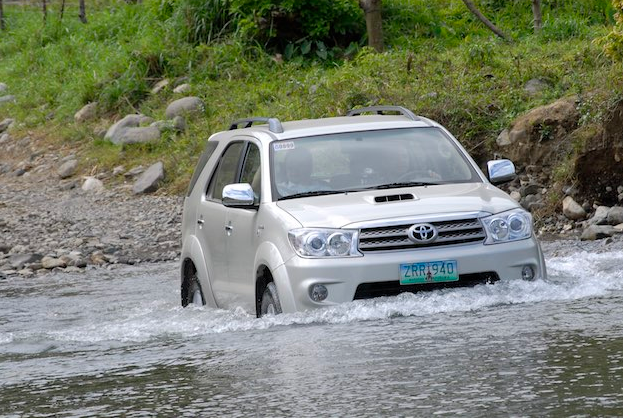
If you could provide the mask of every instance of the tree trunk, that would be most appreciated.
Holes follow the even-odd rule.
[[[505,40],[510,41],[510,39],[499,29],[481,13],[471,0],[463,0],[464,3],[469,10],[483,23],[494,33],[501,38]]]
[[[65,0],[62,0],[60,11],[60,20],[62,21],[64,13],[65,7]]]
[[[86,13],[85,6],[85,0],[80,0],[79,5],[80,9],[79,16],[81,22],[85,24],[87,23]]]
[[[382,52],[384,48],[383,41],[381,8],[382,0],[359,0],[359,4],[365,14],[368,39],[368,45],[378,52]]]
[[[0,30],[4,30],[5,28],[4,16],[3,5],[3,0],[0,0]]]
[[[47,4],[46,0],[42,0],[42,7],[43,17],[44,25],[46,24],[47,20]]]
[[[532,0],[532,8],[534,19],[534,29],[535,33],[540,31],[542,27],[542,21],[541,4],[541,0]]]

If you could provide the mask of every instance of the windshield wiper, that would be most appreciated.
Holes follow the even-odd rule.
[[[279,198],[278,200],[285,200],[299,198],[317,196],[319,196],[337,194],[341,194],[345,193],[344,191],[332,190],[317,190],[319,191],[315,191],[303,192],[290,195]]]
[[[442,183],[430,182],[397,182],[395,183],[391,183],[378,185],[369,187],[368,189],[387,189],[405,187],[429,186],[438,185]]]

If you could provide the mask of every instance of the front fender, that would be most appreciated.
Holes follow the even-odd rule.
[[[285,261],[281,253],[275,245],[269,242],[263,242],[258,249],[255,260],[256,272],[261,265],[265,265],[270,271],[277,290],[282,310],[285,313],[295,312],[296,308],[294,296],[291,284],[284,265]]]
[[[181,254],[180,274],[183,280],[183,270],[184,260],[189,259],[192,261],[197,271],[197,275],[206,304],[209,306],[217,308],[217,306],[212,290],[208,265],[205,259],[200,242],[194,235],[192,235],[187,237],[183,243]]]

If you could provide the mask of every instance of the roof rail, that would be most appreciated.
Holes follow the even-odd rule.
[[[252,126],[254,122],[260,122],[265,124],[267,123],[271,132],[276,133],[283,133],[284,131],[280,120],[276,118],[258,117],[254,117],[252,118],[248,118],[237,120],[231,123],[229,130],[239,129],[239,125],[244,124],[244,128],[248,128]]]
[[[347,112],[346,116],[355,116],[370,112],[374,112],[380,115],[384,114],[384,112],[396,112],[412,120],[417,121],[421,119],[411,111],[401,106],[372,106],[368,107],[360,108],[356,109],[352,109]]]

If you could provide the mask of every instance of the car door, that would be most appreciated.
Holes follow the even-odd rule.
[[[229,267],[229,278],[231,289],[237,296],[237,305],[250,312],[255,311],[255,268],[254,264],[256,251],[263,227],[259,226],[259,209],[252,209],[230,208],[228,214],[229,235],[227,237],[227,263]],[[256,199],[259,205],[261,194],[261,158],[259,146],[249,141],[244,152],[239,183],[248,183],[252,185]]]
[[[201,243],[209,270],[212,289],[215,300],[219,307],[228,308],[231,304],[231,290],[228,285],[227,240],[229,232],[227,227],[228,219],[228,209],[222,203],[222,191],[224,186],[235,182],[238,175],[241,154],[245,147],[245,143],[240,141],[231,143],[223,152],[217,166],[208,183],[205,194],[197,210],[197,236]]]

